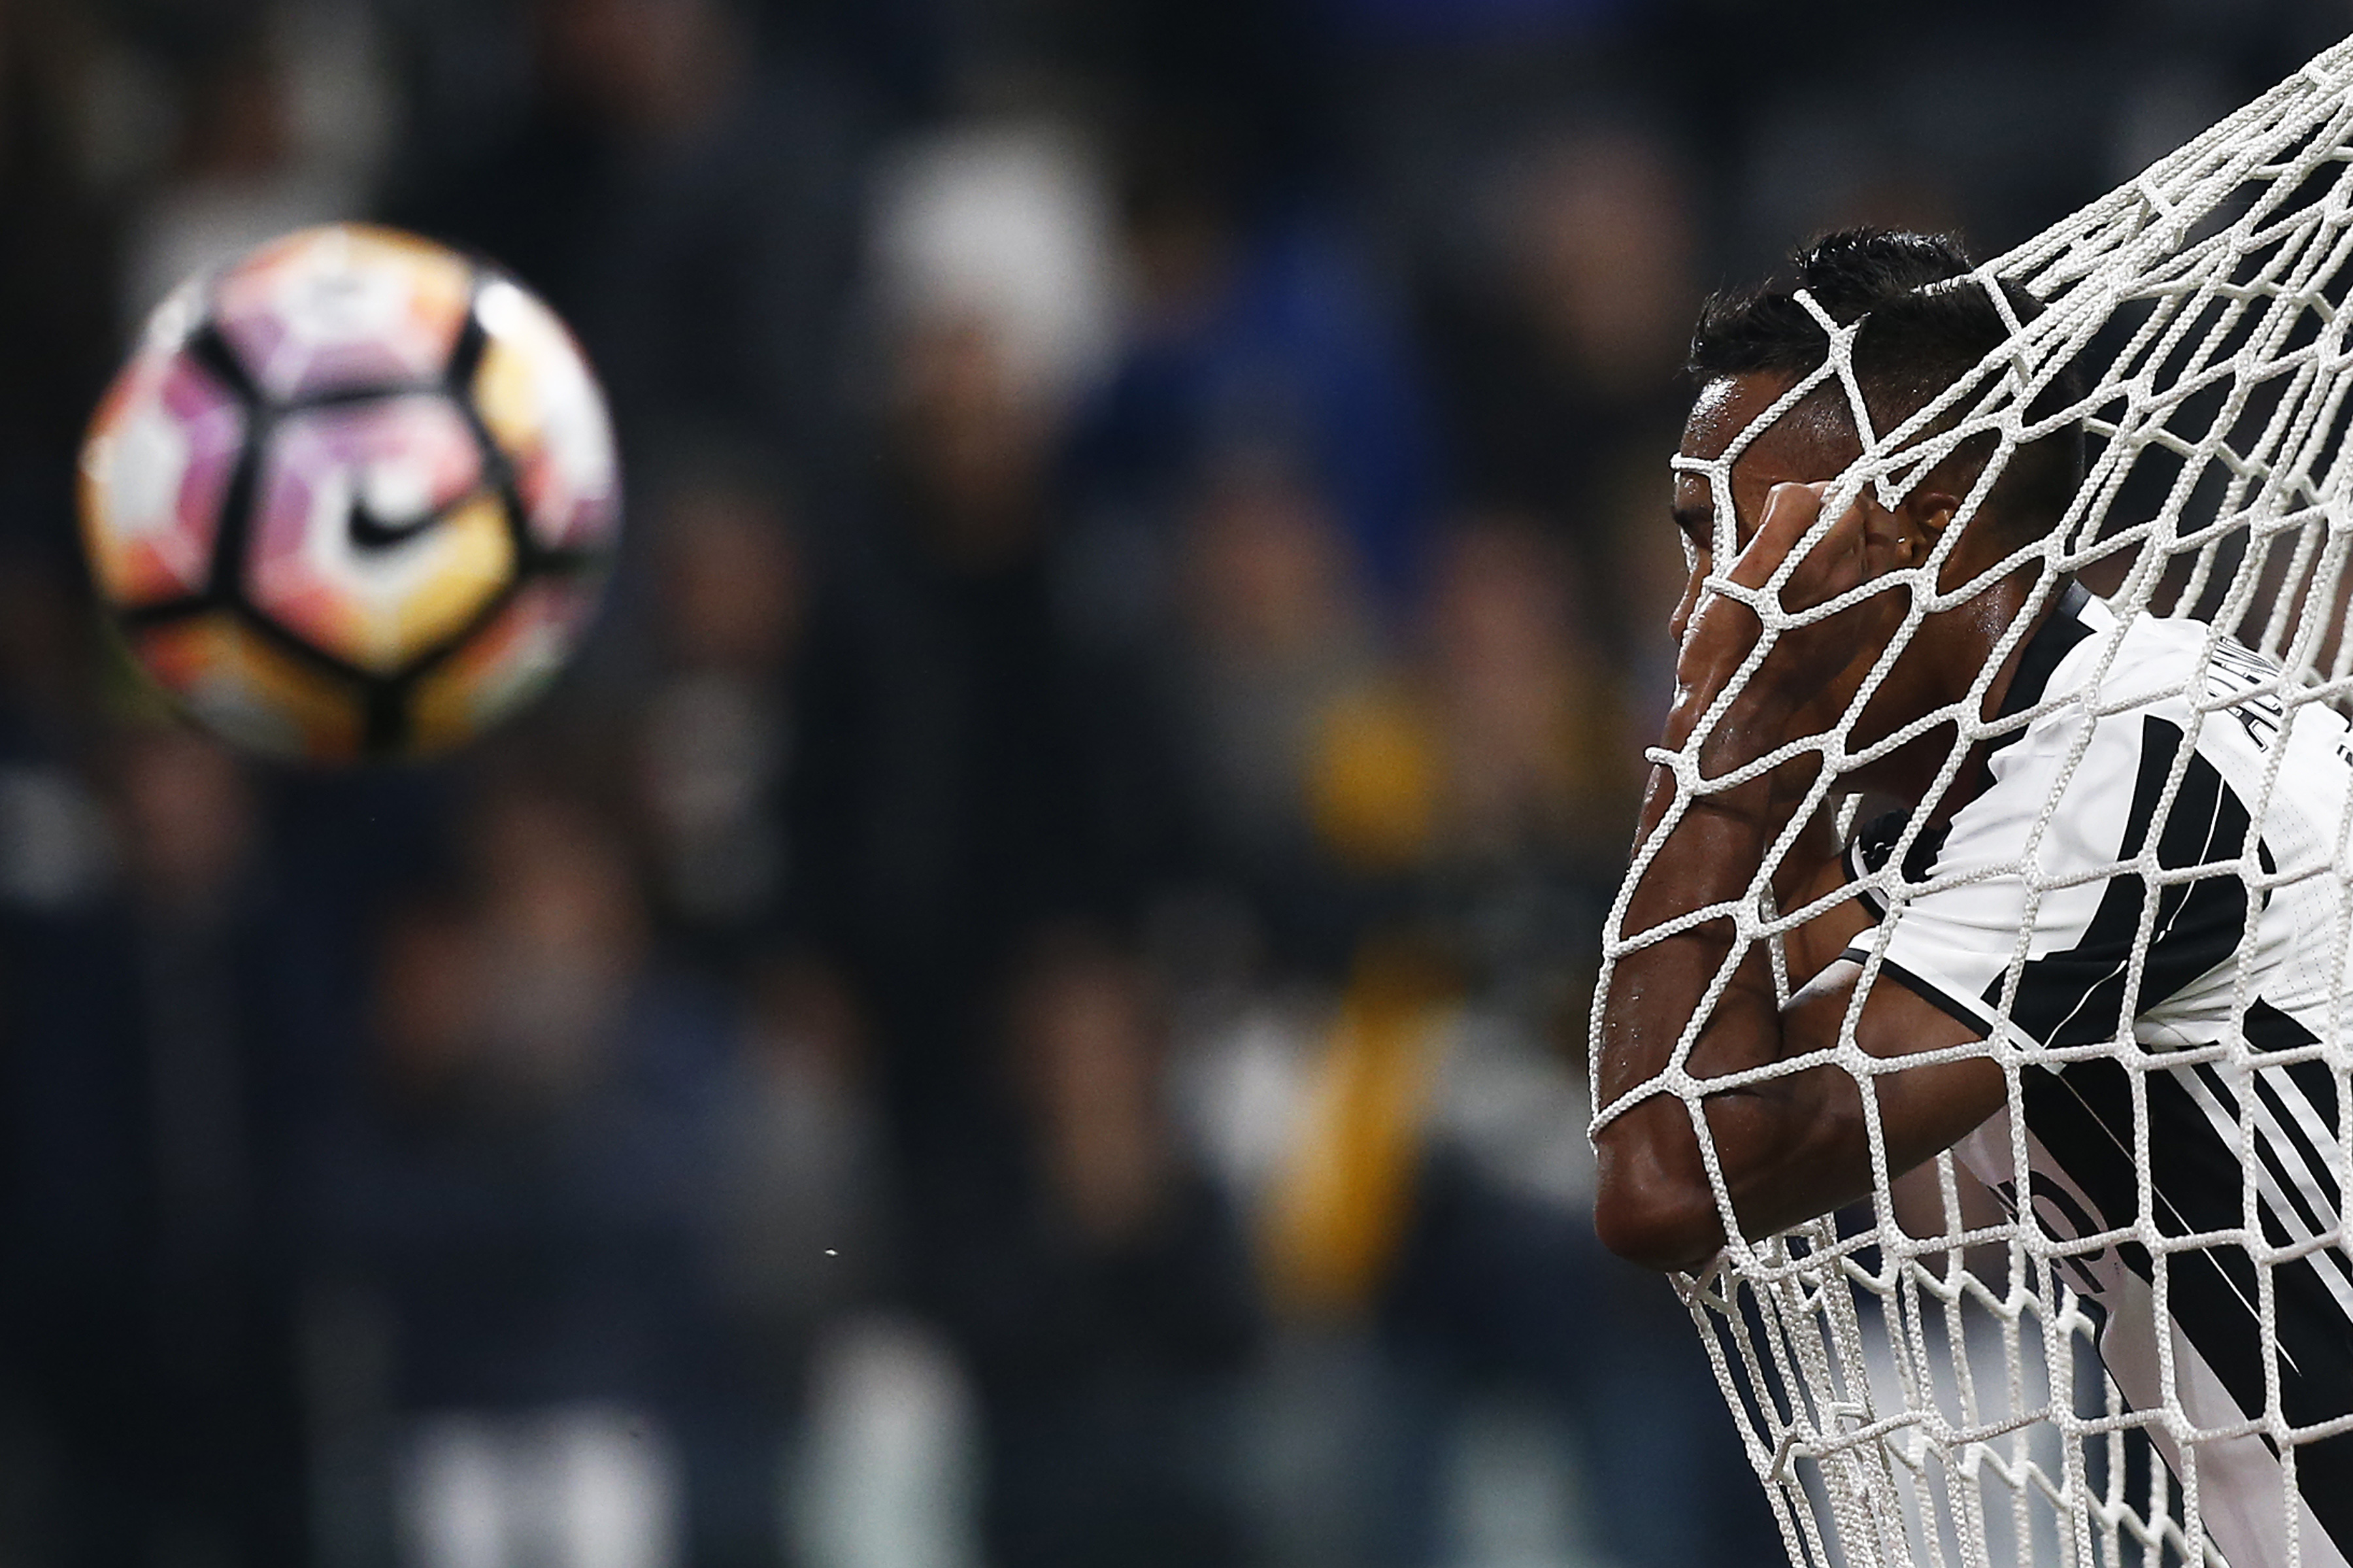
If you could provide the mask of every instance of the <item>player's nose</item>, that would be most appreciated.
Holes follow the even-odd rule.
[[[1668,629],[1671,642],[1679,648],[1683,640],[1704,587],[1705,571],[1704,566],[1694,568],[1688,578],[1685,589],[1670,616]]]

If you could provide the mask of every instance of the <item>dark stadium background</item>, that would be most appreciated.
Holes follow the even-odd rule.
[[[1599,1254],[1588,1223],[1582,1013],[1669,653],[1661,626],[1682,564],[1662,515],[1682,336],[1698,296],[1835,223],[1957,227],[1990,253],[2094,195],[2353,26],[2353,8],[2294,0],[1883,5],[1566,0],[0,0],[0,1563],[616,1568],[792,1563],[831,1568],[1635,1568],[1771,1563],[1779,1550],[1691,1331],[1667,1289]],[[501,260],[567,314],[607,378],[629,470],[629,543],[602,625],[552,700],[448,763],[332,775],[248,764],[162,713],[98,638],[70,521],[79,428],[135,322],[173,279],[284,227],[346,216],[403,223]]]

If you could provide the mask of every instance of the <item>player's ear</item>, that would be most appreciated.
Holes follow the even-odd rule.
[[[1962,498],[1949,490],[1925,484],[1907,494],[1895,510],[1905,534],[1912,541],[1915,559],[1924,557],[1936,544],[1958,513]]]
[[[1871,575],[1911,566],[1925,559],[1934,545],[1938,526],[1935,518],[1925,520],[1915,511],[1913,497],[1907,497],[1892,509],[1882,502],[1876,484],[1864,484],[1857,499],[1864,527],[1866,557]]]

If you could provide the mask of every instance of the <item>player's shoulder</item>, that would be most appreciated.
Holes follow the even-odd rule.
[[[2130,839],[2174,788],[2267,804],[2265,833],[2297,837],[2296,823],[2337,819],[2348,790],[2353,736],[2340,713],[2309,695],[2280,663],[2193,618],[2120,614],[2095,595],[2079,594],[2037,632],[2027,651],[2044,646],[2044,666],[2031,691],[2011,694],[2004,712],[2024,716],[2024,727],[1995,739],[1989,787],[1969,820],[2005,840],[2031,817],[2057,859],[2099,858],[2122,831]]]
[[[2093,725],[2094,746],[2137,746],[2151,721],[2168,730],[2199,731],[2200,752],[2236,740],[2253,718],[2277,717],[2290,685],[2278,663],[2194,618],[2158,616],[2144,610],[2121,615],[2105,600],[2074,585],[2031,640],[1999,717],[2027,714],[2023,726],[2010,731],[2041,743],[2026,749],[2074,749],[2081,727]],[[2207,721],[2216,712],[2242,713],[2237,726],[2218,726]],[[2260,748],[2265,739],[2258,721],[2247,736]]]
[[[2200,623],[2117,613],[2105,599],[2071,584],[2021,648],[2010,686],[1989,725],[1983,786],[1959,809],[1940,860],[1950,868],[2011,863],[2031,845],[2044,869],[2105,864],[2162,791],[2183,738],[2195,733],[2201,755],[2221,745],[2221,725],[2199,722],[2212,642],[2210,628]]]
[[[2040,798],[2051,789],[2053,771],[2070,777],[2078,772],[2087,750],[2109,754],[2094,772],[2113,768],[2122,760],[2111,753],[2134,748],[2140,725],[2116,721],[2137,710],[2153,711],[2186,689],[2194,674],[2195,648],[2176,628],[2142,616],[2120,616],[2106,601],[2078,584],[2069,583],[2018,651],[2010,679],[1986,725],[1984,784],[1974,816],[1982,821],[2000,801],[2021,792]]]
[[[2201,623],[2161,618],[2141,612],[2121,615],[2105,599],[2078,584],[2071,585],[2027,644],[1999,717],[2031,712],[2025,732],[2047,734],[2096,718],[2160,708],[2172,701],[2185,701],[2197,679],[2210,629]]]

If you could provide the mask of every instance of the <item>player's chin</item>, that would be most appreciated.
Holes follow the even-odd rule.
[[[1876,691],[1868,701],[1862,699],[1862,686],[1868,666],[1828,688],[1808,712],[1808,729],[1816,735],[1828,736],[1837,731],[1851,711],[1854,720],[1835,749],[1852,757],[1888,740],[1917,714],[1904,712],[1900,704],[1884,700]],[[1875,776],[1896,771],[1898,764],[1926,742],[1916,740],[1890,756],[1841,771],[1835,788],[1840,791],[1882,787]],[[1832,748],[1826,747],[1815,762],[1826,763]],[[1944,743],[1949,746],[1949,731]]]
[[[1798,723],[1792,727],[1792,734],[1824,735],[1833,734],[1862,698],[1864,685],[1873,668],[1873,660],[1867,657],[1859,657],[1823,681],[1800,709]],[[1881,717],[1866,708],[1848,735],[1847,747],[1853,750],[1864,727]],[[1892,723],[1878,733],[1893,733]]]

